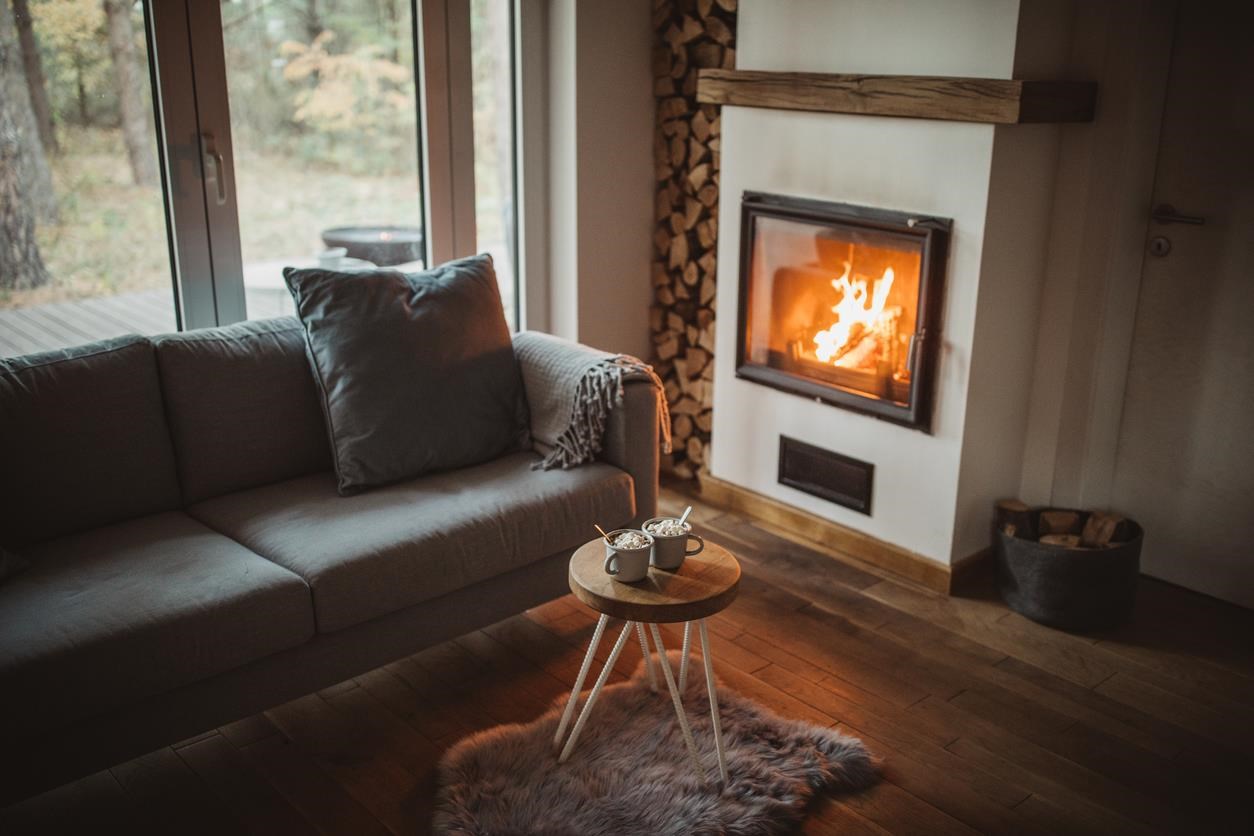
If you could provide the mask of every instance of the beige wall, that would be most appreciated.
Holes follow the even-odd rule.
[[[1145,239],[1171,46],[1176,0],[1097,0],[1078,4],[1069,65],[1072,77],[1094,79],[1100,87],[1094,123],[1062,127],[1047,260],[1048,280],[1040,299],[1040,323],[1020,493],[1028,503],[1101,508],[1109,505]]]
[[[1040,315],[1040,300],[1045,287],[1062,125],[1043,124],[996,126],[987,200],[986,219],[970,365],[951,554],[954,560],[970,556],[988,546],[991,509],[996,500],[1017,495],[1021,484]],[[1076,10],[1071,0],[1022,0],[1019,10],[1012,74],[1016,78],[1066,78]]]

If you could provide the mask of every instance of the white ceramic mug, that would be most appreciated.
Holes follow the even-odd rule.
[[[647,533],[634,529],[617,529],[609,533],[609,540],[606,544],[606,557],[604,565],[605,572],[610,575],[617,581],[628,583],[640,581],[647,576],[655,539]],[[643,535],[648,542],[645,546],[634,549],[622,548],[611,544],[619,535],[626,532],[631,532]]]
[[[654,518],[645,522],[643,527],[645,535],[653,537],[654,541],[652,564],[659,568],[670,570],[678,569],[683,563],[686,557],[700,553],[704,548],[704,541],[700,536],[692,533],[690,523],[684,522],[684,533],[670,536],[663,535],[650,530],[650,526],[665,520],[678,518]],[[688,549],[688,539],[694,539],[698,542],[695,548]]]

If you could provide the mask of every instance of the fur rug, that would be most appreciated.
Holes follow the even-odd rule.
[[[630,681],[604,688],[569,761],[559,765],[551,744],[566,696],[556,700],[549,711],[529,724],[500,726],[466,737],[447,752],[440,764],[435,832],[462,834],[576,834],[584,836],[631,834],[769,834],[792,832],[803,819],[815,793],[862,789],[877,781],[876,763],[861,741],[809,723],[783,719],[723,686],[718,691],[730,784],[720,787],[703,670],[695,653],[683,702],[708,778],[700,782],[688,755],[660,669],[658,694],[651,693],[642,663]],[[671,654],[672,670],[678,672],[678,652]]]

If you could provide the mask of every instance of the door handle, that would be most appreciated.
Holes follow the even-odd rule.
[[[1154,208],[1151,217],[1155,222],[1162,224],[1170,224],[1175,223],[1193,225],[1204,225],[1206,221],[1205,217],[1181,214],[1170,204],[1163,203]]]
[[[205,185],[208,193],[215,196],[217,205],[224,205],[226,201],[226,186],[223,174],[224,162],[222,154],[217,150],[215,137],[210,133],[201,134]]]

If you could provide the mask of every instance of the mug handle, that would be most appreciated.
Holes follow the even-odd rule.
[[[698,542],[698,547],[694,550],[685,550],[685,556],[693,556],[703,551],[705,544],[703,539],[701,536],[694,533],[689,533],[688,538],[695,538]]]
[[[604,564],[604,571],[611,576],[619,574],[619,569],[615,568],[611,570],[611,562],[618,556],[617,553],[612,553],[606,557]]]

